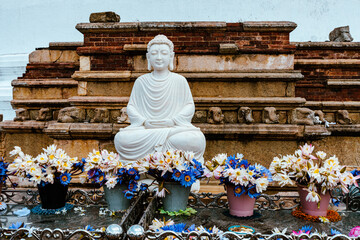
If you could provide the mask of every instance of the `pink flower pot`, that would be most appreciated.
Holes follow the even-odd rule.
[[[330,199],[330,194],[328,190],[324,195],[320,193],[320,207],[318,207],[318,203],[316,202],[310,202],[306,200],[306,196],[308,195],[308,191],[304,190],[304,186],[298,186],[298,190],[300,198],[300,202],[302,207],[302,211],[307,214],[313,216],[326,216],[327,214],[327,210],[329,205]]]
[[[249,197],[247,194],[243,194],[239,197],[235,196],[234,194],[234,190],[235,186],[233,185],[226,185],[228,202],[229,204],[229,211],[231,215],[241,217],[246,217],[251,216],[253,215],[254,207],[256,199],[254,198]]]

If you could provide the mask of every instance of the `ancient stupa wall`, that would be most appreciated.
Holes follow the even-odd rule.
[[[148,71],[145,56],[147,43],[157,34],[164,34],[174,42],[176,58],[174,71],[186,77],[191,88],[196,107],[193,124],[201,128],[207,139],[206,159],[220,152],[234,153],[241,152],[249,159],[268,165],[274,156],[293,152],[297,146],[305,141],[312,141],[330,153],[339,155],[345,164],[355,165],[359,159],[360,139],[357,135],[359,131],[359,103],[355,93],[349,99],[344,92],[342,99],[328,99],[326,94],[309,94],[315,83],[316,71],[310,73],[312,56],[318,51],[315,47],[305,47],[306,43],[291,44],[289,34],[297,25],[291,22],[250,22],[236,23],[214,22],[153,22],[113,23],[82,23],[75,26],[84,36],[84,43],[51,43],[49,48],[36,50],[30,56],[30,61],[23,77],[13,81],[14,93],[13,105],[17,110],[16,121],[6,121],[1,123],[4,146],[2,150],[7,153],[16,145],[22,146],[26,152],[36,154],[47,144],[56,143],[73,155],[83,157],[94,148],[102,147],[114,151],[113,138],[119,129],[128,125],[125,109],[135,79]],[[358,75],[360,71],[352,67],[353,61],[335,66],[343,73],[349,73],[348,66]],[[323,124],[315,124],[315,115],[321,119],[339,123],[326,128]],[[329,83],[318,86],[319,92],[329,91]],[[352,58],[352,52],[344,51],[343,55],[337,57]],[[344,45],[336,48],[337,52],[348,47]],[[359,91],[359,86],[354,85],[347,90],[357,88]],[[323,74],[317,77],[323,79]]]

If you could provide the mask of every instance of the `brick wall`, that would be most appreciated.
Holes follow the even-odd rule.
[[[296,83],[296,96],[305,98],[309,101],[360,101],[360,43],[352,42],[352,43],[316,42],[293,43],[298,47],[295,53],[295,69],[300,70],[304,77],[304,79]],[[334,80],[346,80],[349,84],[342,84],[332,85],[328,82]]]
[[[31,79],[52,78],[70,78],[73,73],[78,70],[79,70],[79,64],[69,63],[39,63],[33,64],[35,63],[31,63],[26,66],[26,71],[21,78],[20,76],[19,79]]]

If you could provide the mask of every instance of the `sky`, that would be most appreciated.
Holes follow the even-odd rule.
[[[331,30],[336,27],[349,25],[354,41],[360,41],[360,0],[348,0],[344,1],[334,0],[224,0],[100,0],[0,0],[0,55],[19,53],[29,53],[39,47],[47,47],[49,42],[82,41],[82,34],[75,29],[76,24],[82,22],[89,22],[89,17],[92,12],[113,11],[120,15],[122,22],[147,21],[224,21],[228,22],[259,21],[293,21],[299,25],[291,34],[291,41],[326,41]]]

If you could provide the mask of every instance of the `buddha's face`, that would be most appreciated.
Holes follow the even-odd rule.
[[[167,69],[170,63],[170,61],[173,61],[174,53],[170,51],[169,45],[165,44],[153,44],[150,48],[148,53],[147,54],[147,59],[152,67],[154,68],[152,69],[159,71]]]

